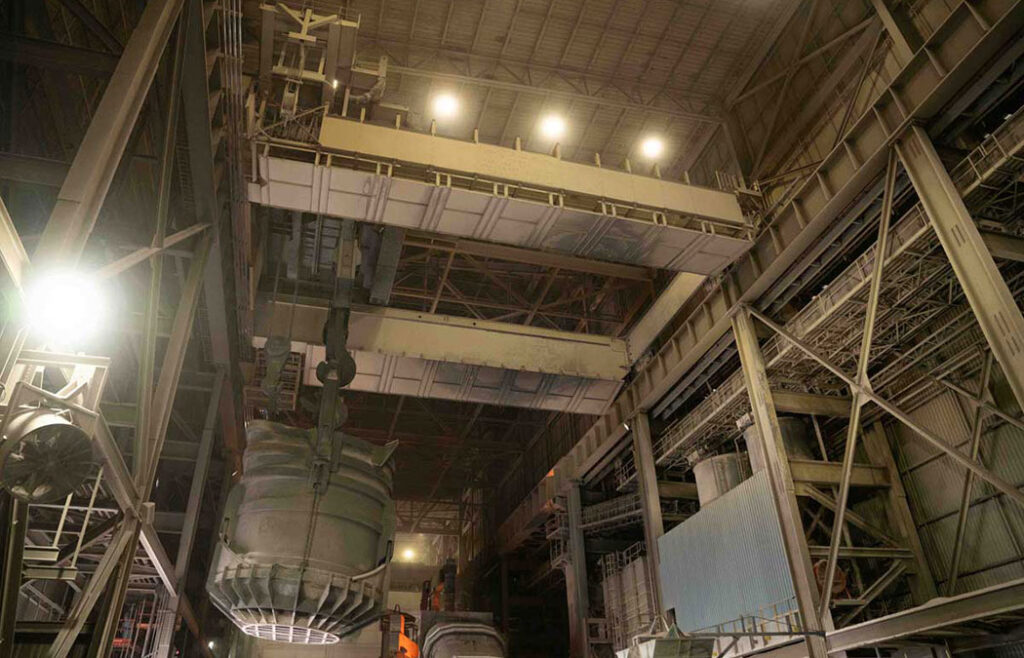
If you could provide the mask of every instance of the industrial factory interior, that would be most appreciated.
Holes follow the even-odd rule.
[[[0,0],[0,658],[1024,658],[1024,0]]]

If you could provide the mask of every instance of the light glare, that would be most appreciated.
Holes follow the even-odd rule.
[[[663,153],[664,145],[660,138],[653,136],[646,138],[641,144],[641,151],[644,156],[649,159],[656,159]]]
[[[415,552],[410,548],[406,548],[402,554],[403,559],[410,561],[415,558]]]
[[[564,135],[566,127],[565,121],[562,117],[555,115],[548,115],[542,119],[540,126],[541,132],[543,136],[549,139],[559,139]]]
[[[447,119],[455,116],[458,111],[459,104],[457,98],[450,94],[442,94],[434,98],[433,102],[434,118],[439,119]]]
[[[29,330],[47,345],[67,347],[87,341],[99,332],[105,312],[105,303],[99,287],[93,279],[87,275],[71,272],[54,272],[37,278],[26,290],[25,303],[26,323]]]

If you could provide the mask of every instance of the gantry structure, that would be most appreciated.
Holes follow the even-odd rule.
[[[49,656],[226,654],[230,628],[201,591],[228,487],[241,476],[247,420],[269,418],[313,428],[324,327],[337,273],[357,282],[347,344],[355,359],[345,432],[381,444],[399,440],[395,481],[399,536],[431,536],[437,551],[457,555],[466,605],[493,610],[517,655],[606,656],[674,616],[681,628],[713,638],[720,654],[824,657],[862,649],[976,653],[1019,641],[1024,606],[1024,3],[1012,0],[6,0],[0,5],[0,259],[4,300],[14,310],[38,273],[61,267],[98,279],[112,293],[104,335],[79,354],[40,344],[9,312],[0,337],[4,414],[29,397],[64,406],[93,442],[93,461],[69,497],[37,504],[4,494],[0,658],[35,648]],[[767,522],[782,599],[684,628],[702,591],[681,564],[715,550],[713,538]],[[715,506],[704,498],[699,463],[745,451],[752,476]],[[758,558],[718,547],[721,570]],[[543,117],[558,116],[562,134],[543,130]],[[807,431],[798,448],[788,433],[797,421]],[[443,117],[435,101],[443,95],[456,109]]]

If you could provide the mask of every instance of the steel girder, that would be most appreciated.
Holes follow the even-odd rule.
[[[914,187],[991,348],[1020,406],[1024,409],[1024,318],[964,202],[925,131],[920,126],[913,126],[896,141],[896,148]]]
[[[662,599],[659,573],[660,555],[658,540],[664,533],[664,524],[662,514],[659,489],[653,453],[651,429],[648,414],[642,413],[634,417],[632,427],[633,453],[637,474],[638,490],[641,507],[644,535],[647,552],[648,577],[656,612],[661,613],[663,603]]]
[[[571,483],[566,492],[566,503],[568,558],[563,567],[565,578],[568,601],[570,645],[570,658],[585,658],[589,655],[588,644],[587,619],[589,615],[589,606],[588,579],[582,520],[582,508],[579,483]]]
[[[60,266],[76,263],[93,228],[144,101],[147,95],[171,32],[183,4],[183,0],[159,0],[146,6],[120,58],[61,188],[54,208],[44,230],[35,254],[35,266],[41,268]]]
[[[757,239],[750,251],[726,271],[718,286],[619,395],[612,407],[555,467],[555,477],[542,480],[498,530],[501,550],[511,550],[528,535],[564,480],[582,476],[614,449],[625,434],[623,422],[640,410],[649,408],[729,330],[731,316],[741,303],[753,303],[870,184],[883,170],[889,142],[912,124],[934,117],[985,63],[1002,49],[1024,24],[1024,1],[1004,1],[960,3],[850,130]]]

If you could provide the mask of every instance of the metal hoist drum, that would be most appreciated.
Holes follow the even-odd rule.
[[[393,464],[391,457],[394,446],[380,447],[347,435],[342,438],[342,450],[325,488],[316,496],[313,487],[315,432],[266,421],[253,421],[247,425],[243,478],[230,490],[207,588],[214,603],[246,634],[276,641],[307,644],[331,644],[377,619],[385,607],[396,516],[392,493]]]

